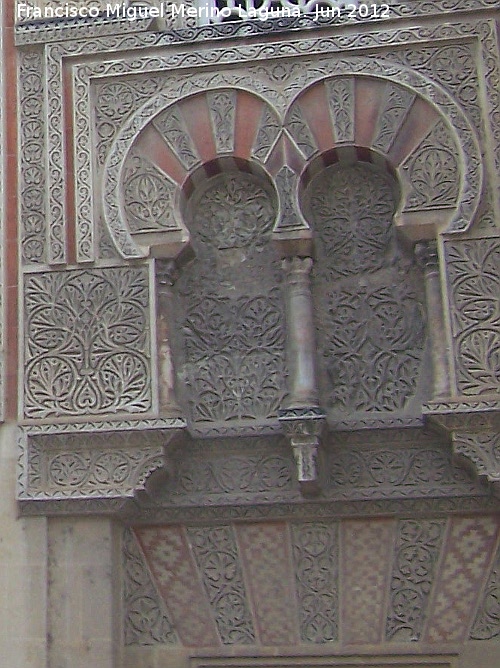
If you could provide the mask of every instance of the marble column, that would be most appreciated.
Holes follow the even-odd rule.
[[[430,341],[433,373],[433,399],[450,396],[447,338],[444,317],[443,302],[439,269],[439,260],[436,241],[427,241],[417,243],[415,247],[415,255],[424,273],[427,311],[428,333]]]

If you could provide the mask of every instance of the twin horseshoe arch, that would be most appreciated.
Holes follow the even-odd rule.
[[[240,170],[268,176],[278,193],[276,234],[307,236],[308,225],[302,214],[300,199],[302,189],[318,170],[337,162],[367,162],[396,175],[401,191],[400,203],[393,220],[413,240],[435,238],[438,234],[464,232],[472,222],[480,201],[483,176],[479,145],[473,129],[463,111],[445,91],[424,76],[405,68],[367,59],[346,60],[337,65],[338,72],[312,83],[292,99],[285,114],[281,115],[266,101],[248,88],[219,88],[193,94],[168,105],[159,94],[129,119],[116,138],[105,165],[102,203],[105,223],[120,255],[127,259],[154,256],[175,257],[188,241],[189,235],[182,220],[181,203],[202,180],[220,172]],[[141,214],[136,187],[144,176],[157,190],[157,201]]]

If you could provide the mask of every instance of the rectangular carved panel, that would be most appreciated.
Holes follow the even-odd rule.
[[[147,412],[152,406],[149,271],[147,265],[134,267],[89,269],[26,275],[24,286],[24,415],[28,418],[50,418]]]

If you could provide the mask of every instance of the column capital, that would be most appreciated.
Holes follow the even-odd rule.
[[[414,249],[415,256],[420,267],[426,272],[433,271],[437,271],[439,266],[439,258],[437,244],[436,240],[430,240],[428,241],[421,241],[416,243]]]

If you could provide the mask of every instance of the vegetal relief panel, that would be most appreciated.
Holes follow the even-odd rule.
[[[123,174],[123,185],[124,205],[128,224],[132,233],[152,232],[176,229],[178,226],[173,213],[174,209],[174,199],[176,191],[176,185],[164,174],[144,157],[132,153],[128,158]]]
[[[179,360],[178,369],[180,393],[192,423],[227,423],[244,420],[268,419],[276,414],[284,393],[283,385],[285,376],[283,306],[280,284],[280,268],[269,241],[275,217],[275,202],[268,186],[252,175],[240,173],[223,173],[209,181],[189,206],[188,223],[196,259],[183,273],[177,284],[177,323]]]
[[[446,250],[451,302],[451,322],[454,352],[456,381],[458,392],[464,395],[479,395],[490,394],[497,395],[500,391],[500,344],[499,340],[500,318],[500,307],[499,303],[500,285],[499,271],[500,265],[500,239],[493,237],[488,238],[446,243]]]
[[[391,176],[365,163],[328,167],[311,180],[304,197],[304,211],[317,233],[317,253],[313,279],[313,292],[317,315],[318,362],[322,389],[328,409],[336,414],[391,413],[409,411],[418,392],[425,345],[425,322],[421,276],[412,258],[397,244],[392,223],[393,213],[396,207],[395,186]]]
[[[24,346],[24,415],[28,418],[49,418],[148,412],[153,406],[153,395],[151,379],[151,351],[149,269],[146,265],[120,268],[85,269],[26,275],[24,286],[24,315],[26,336]]]

